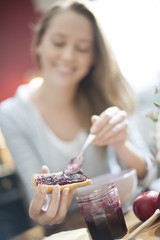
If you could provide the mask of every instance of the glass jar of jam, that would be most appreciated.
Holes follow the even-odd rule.
[[[80,208],[80,210],[86,222],[91,235],[93,240],[111,240],[123,237],[127,232],[127,229],[124,217],[122,210],[117,188],[114,184],[103,184],[105,185],[98,186],[94,188],[90,188],[91,190],[86,191],[82,192],[76,196],[77,202]]]

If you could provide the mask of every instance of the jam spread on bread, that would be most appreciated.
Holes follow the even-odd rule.
[[[42,174],[35,178],[36,185],[38,186],[39,184],[44,185],[42,184],[47,185],[57,185],[57,184],[61,186],[75,183],[83,182],[87,180],[88,178],[88,177],[84,175],[80,170],[79,172],[78,172],[74,174],[65,174],[64,172],[60,175],[57,174],[53,175]]]

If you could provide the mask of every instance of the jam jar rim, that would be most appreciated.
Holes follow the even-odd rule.
[[[104,184],[97,186],[96,187],[92,192],[86,193],[82,193],[77,195],[76,198],[77,202],[80,203],[84,203],[89,201],[89,200],[93,201],[91,200],[97,200],[101,198],[101,199],[105,196],[116,190],[117,190],[117,185],[116,187],[115,183],[107,183],[105,184]],[[105,190],[103,187],[107,187],[107,193]],[[100,195],[98,194],[101,193]]]

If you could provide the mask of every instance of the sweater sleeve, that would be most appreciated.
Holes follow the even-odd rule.
[[[157,176],[157,165],[153,155],[152,154],[149,148],[143,139],[136,126],[135,125],[133,120],[131,118],[130,120],[129,125],[128,140],[133,143],[132,144],[143,153],[147,168],[147,172],[144,178],[142,179],[138,179],[138,184],[144,188],[148,188],[149,186]],[[120,169],[125,169],[125,166],[121,164],[121,163],[117,158],[116,154],[113,148],[114,147],[108,146],[107,153],[109,161],[109,168],[111,172],[116,173],[120,171],[122,170]]]
[[[157,176],[157,166],[156,161],[154,157],[149,148],[143,139],[141,135],[135,125],[133,121],[133,120],[130,121],[129,130],[129,139],[137,148],[138,149],[142,152],[146,161],[147,171],[146,175],[143,179],[139,179],[139,185],[145,187],[143,188],[147,188]]]
[[[25,195],[26,197],[26,201],[27,205],[28,205],[33,196],[33,192],[31,186],[31,178],[32,174],[36,173],[41,171],[42,161],[41,163],[40,158],[38,155],[38,150],[36,153],[36,150],[30,143],[27,138],[27,135],[22,130],[18,123],[13,120],[15,119],[10,116],[11,115],[6,115],[1,113],[0,116],[0,126],[6,142],[8,148],[10,152],[15,163],[16,169],[17,174],[18,174],[21,181],[21,183],[24,188]]]

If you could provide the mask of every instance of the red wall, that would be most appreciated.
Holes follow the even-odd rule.
[[[31,25],[35,24],[39,16],[35,13],[32,5],[31,0],[1,0],[0,3],[0,102],[5,99],[13,95],[18,85],[25,82],[25,76],[28,70],[34,69],[36,65],[35,64],[31,52],[32,34]]]

